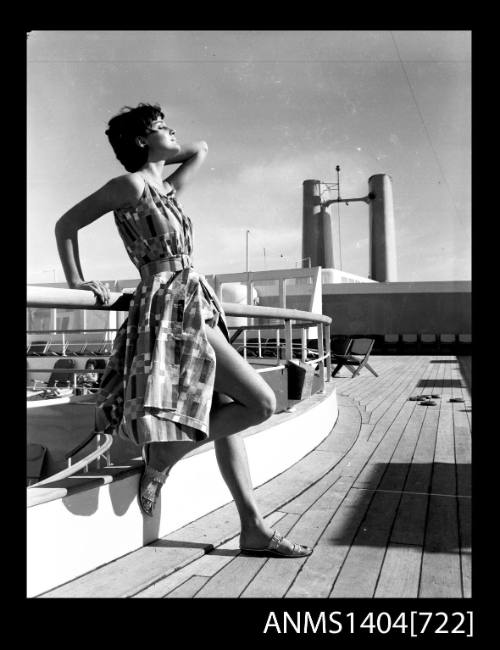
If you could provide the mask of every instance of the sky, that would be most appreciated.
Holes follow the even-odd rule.
[[[246,269],[246,230],[248,234],[250,270],[294,268],[302,263],[302,184],[307,178],[336,183],[335,165],[340,165],[341,197],[365,197],[371,174],[387,173],[393,181],[398,281],[470,280],[471,274],[471,36],[469,31],[231,31],[174,31],[34,30],[27,36],[27,279],[28,283],[64,282],[54,234],[55,222],[72,206],[116,176],[127,173],[116,159],[104,133],[108,120],[122,108],[143,102],[160,103],[180,142],[207,141],[210,153],[196,178],[180,199],[194,226],[194,267],[203,274],[238,272]],[[86,280],[138,278],[109,213],[79,232],[80,257]],[[335,267],[367,277],[369,271],[368,206],[363,202],[333,207]]]

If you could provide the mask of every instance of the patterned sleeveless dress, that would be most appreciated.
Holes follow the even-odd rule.
[[[191,263],[192,243],[192,224],[176,198],[174,188],[168,193],[162,193],[144,179],[146,186],[136,206],[125,206],[114,212],[115,222],[130,258],[140,272],[141,278],[130,303],[128,317],[117,333],[112,353],[105,371],[97,397],[97,407],[102,409],[110,427],[122,437],[139,445],[155,442],[182,441],[199,441],[209,436],[209,415],[213,397],[216,361],[214,351],[207,338],[206,327],[219,327],[229,341],[223,308],[205,277],[194,270]]]

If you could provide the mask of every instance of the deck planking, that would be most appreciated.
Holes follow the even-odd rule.
[[[239,535],[235,535],[225,543],[218,545],[216,550],[206,554],[189,564],[181,568],[165,577],[158,580],[147,588],[137,593],[133,598],[163,598],[172,593],[175,589],[188,580],[193,576],[199,576],[208,578],[214,575],[224,568],[239,552]],[[286,516],[285,512],[275,511],[265,518],[266,523],[272,527],[279,522]]]
[[[339,419],[331,435],[292,468],[256,489],[257,500],[270,525],[297,542],[314,546],[314,553],[307,558],[291,559],[252,557],[239,554],[237,512],[231,503],[167,537],[165,547],[159,539],[155,548],[156,561],[166,554],[180,556],[154,578],[148,567],[155,559],[141,548],[127,559],[130,576],[121,591],[122,597],[157,598],[471,598],[471,495],[470,360],[449,356],[372,356],[371,361],[379,378],[364,370],[354,379],[347,370],[334,379],[339,401]],[[436,406],[423,406],[409,399],[411,395],[439,393]],[[108,564],[95,578],[101,586],[110,576]],[[124,563],[116,562],[114,573],[123,575]],[[174,546],[180,541],[191,546],[187,557],[185,548]],[[138,580],[138,573],[146,568],[147,580]],[[462,397],[466,402],[450,403],[450,397]]]
[[[263,567],[269,560],[264,557],[256,557],[240,554],[230,562],[220,571],[210,579],[196,595],[197,598],[238,598]],[[285,535],[289,533],[300,516],[293,514],[287,514],[280,523],[280,527]]]
[[[417,598],[422,554],[421,548],[417,546],[411,546],[389,543],[374,593],[374,598]]]

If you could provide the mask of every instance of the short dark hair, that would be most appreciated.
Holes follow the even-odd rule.
[[[108,122],[108,127],[105,132],[117,158],[127,171],[134,172],[141,168],[147,160],[148,152],[147,147],[139,147],[135,138],[146,135],[153,121],[164,118],[164,114],[158,104],[141,103],[135,108],[127,106],[123,107],[120,112]]]

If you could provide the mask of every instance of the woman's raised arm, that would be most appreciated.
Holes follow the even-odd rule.
[[[181,191],[192,178],[203,163],[206,157],[208,150],[208,144],[204,141],[199,141],[185,145],[181,145],[180,151],[166,161],[165,165],[177,163],[183,163],[172,174],[164,180],[174,187],[177,193]]]

